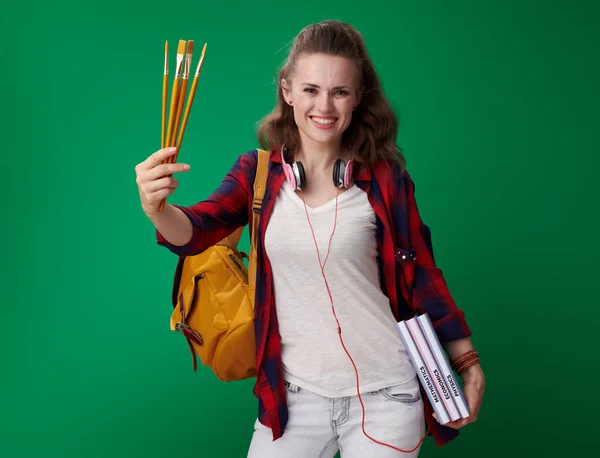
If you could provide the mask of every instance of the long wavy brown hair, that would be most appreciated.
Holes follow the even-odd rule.
[[[328,20],[304,27],[294,39],[288,56],[279,70],[275,82],[277,89],[276,105],[273,110],[258,123],[257,132],[258,140],[262,148],[279,147],[285,142],[292,152],[298,150],[301,143],[299,132],[294,120],[293,108],[287,104],[283,96],[281,83],[282,79],[290,80],[294,74],[299,55],[318,53],[347,58],[355,64],[359,78],[358,85],[360,102],[353,114],[351,122],[342,137],[342,144],[348,148],[357,165],[368,168],[380,160],[397,162],[404,169],[405,158],[396,142],[398,126],[398,120],[386,98],[362,37],[354,27],[340,21]]]

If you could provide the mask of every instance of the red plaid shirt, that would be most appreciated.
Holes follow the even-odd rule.
[[[457,339],[471,335],[462,311],[457,309],[440,270],[435,264],[429,229],[420,219],[414,195],[414,183],[406,171],[402,172],[398,165],[381,162],[370,170],[359,170],[353,180],[366,193],[377,217],[376,235],[378,244],[381,287],[389,299],[394,316],[398,321],[412,317],[416,313],[428,313],[441,342]],[[288,415],[282,368],[280,339],[273,292],[272,269],[264,250],[264,234],[278,192],[285,178],[278,149],[273,148],[270,153],[269,171],[258,232],[256,297],[255,302],[255,328],[257,348],[257,379],[253,390],[259,401],[259,420],[272,429],[274,440],[283,435],[288,419]],[[257,163],[257,149],[240,155],[217,189],[205,200],[188,207],[178,206],[192,220],[193,236],[185,246],[175,246],[169,243],[157,232],[157,242],[179,256],[194,255],[213,245],[241,226],[248,224],[252,217],[253,184]],[[458,436],[458,430],[441,425],[432,419],[429,432],[439,447]],[[429,401],[423,390],[426,414],[430,419],[433,411]]]

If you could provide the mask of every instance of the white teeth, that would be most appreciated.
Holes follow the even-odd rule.
[[[334,123],[335,121],[335,119],[325,119],[314,117],[311,118],[317,123],[325,125]]]

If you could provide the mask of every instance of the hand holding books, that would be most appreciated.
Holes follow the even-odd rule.
[[[484,392],[485,384],[485,378],[479,363],[478,355],[471,361],[473,364],[464,368],[459,368],[454,370],[459,374],[463,382],[463,388],[464,396],[469,407],[470,415],[466,418],[447,423],[445,426],[451,427],[457,429],[462,427],[477,420]],[[464,356],[471,352],[467,352]]]
[[[398,330],[414,366],[421,384],[429,399],[434,411],[434,418],[441,424],[455,428],[459,428],[476,419],[483,394],[483,374],[478,364],[479,360],[478,354],[474,351],[470,351],[453,360],[451,364],[445,351],[438,338],[427,314],[423,314],[401,322],[397,323]],[[454,368],[460,374],[464,383],[464,389],[460,387]]]

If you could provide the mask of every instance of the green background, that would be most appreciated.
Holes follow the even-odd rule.
[[[577,456],[595,446],[594,430],[600,405],[596,394],[597,354],[599,224],[595,176],[599,163],[599,8],[594,1],[362,1],[295,3],[267,1],[190,2],[122,1],[88,2],[57,0],[5,4],[0,19],[0,60],[2,64],[2,244],[0,421],[0,455],[8,457],[101,457],[245,456],[257,408],[250,381],[222,384],[204,367],[193,374],[188,347],[181,336],[169,330],[170,292],[175,256],[155,244],[154,229],[141,210],[133,167],[160,147],[160,112],[164,41],[170,40],[172,71],[177,40],[195,39],[194,69],[203,43],[208,42],[206,60],[179,159],[192,165],[170,202],[189,205],[207,196],[217,185],[238,155],[256,147],[255,124],[274,104],[273,77],[286,52],[286,44],[308,23],[333,18],[350,22],[362,32],[389,99],[401,117],[399,140],[416,183],[420,214],[432,230],[437,259],[459,306],[467,315],[488,382],[479,421],[464,428],[459,438],[440,450],[428,438],[420,456]]]

